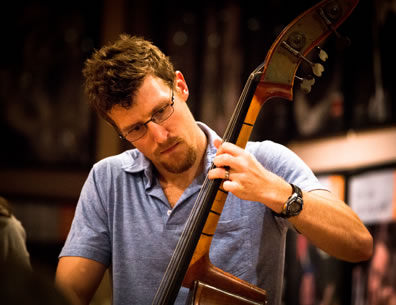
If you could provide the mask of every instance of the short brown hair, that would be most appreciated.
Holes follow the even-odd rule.
[[[153,75],[163,80],[171,86],[173,86],[175,71],[170,59],[157,47],[151,42],[143,38],[135,36],[130,36],[126,34],[121,34],[119,39],[113,43],[109,44],[94,52],[91,58],[87,59],[83,71],[83,75],[85,78],[85,89],[90,103],[103,118],[113,124],[107,114],[116,104],[126,108],[132,107],[132,99],[141,85],[147,75]]]

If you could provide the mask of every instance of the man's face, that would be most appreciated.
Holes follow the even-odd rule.
[[[186,103],[188,95],[188,91],[183,77],[177,76],[174,92],[174,110],[171,116],[163,122],[158,124],[153,122],[146,123],[147,129],[146,134],[132,144],[138,149],[149,159],[150,159],[158,170],[164,170],[171,173],[180,173],[190,168],[197,161],[197,125]],[[161,79],[151,76],[147,76],[134,98],[134,102],[132,107],[128,109],[118,106],[113,107],[109,113],[110,117],[118,127],[122,135],[125,135],[132,127],[146,122],[151,119],[153,114],[161,108],[171,103],[172,89]]]

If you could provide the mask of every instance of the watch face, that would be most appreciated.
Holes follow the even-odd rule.
[[[295,213],[300,211],[301,207],[301,205],[296,201],[295,201],[288,207],[290,207],[289,211],[292,213]]]
[[[281,214],[275,214],[285,218],[290,218],[288,217],[296,216],[300,213],[303,208],[303,201],[301,189],[296,186],[292,184],[293,192],[291,196],[290,196],[285,204]]]
[[[287,208],[288,212],[288,214],[293,215],[297,215],[302,209],[303,202],[301,198],[295,193],[292,196]]]

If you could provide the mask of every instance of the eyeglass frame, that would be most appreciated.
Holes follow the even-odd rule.
[[[124,135],[120,134],[119,137],[123,140],[125,140],[131,142],[137,141],[146,135],[148,129],[147,124],[151,122],[153,122],[157,124],[160,124],[164,122],[169,119],[174,112],[174,104],[175,102],[174,91],[172,87],[171,96],[171,102],[168,104],[162,107],[153,113],[150,119],[143,123],[135,125],[134,128],[139,127],[143,127],[144,125],[144,131],[141,136],[135,139],[131,140],[127,139],[128,134],[129,134],[133,131],[133,127]],[[171,111],[172,110],[167,118],[161,121],[156,121],[155,116],[161,111],[168,108],[169,107],[171,107]]]

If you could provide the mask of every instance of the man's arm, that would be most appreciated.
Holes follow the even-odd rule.
[[[106,267],[106,266],[96,261],[80,257],[69,257],[65,256],[65,257],[60,258],[57,268],[55,280],[56,287],[66,296],[73,305],[88,305],[91,300],[103,277]]]
[[[288,218],[298,231],[308,238],[314,245],[337,258],[352,262],[367,260],[372,254],[373,243],[372,236],[359,218],[346,203],[338,199],[328,191],[322,190],[303,192],[304,207],[299,215]],[[215,145],[218,149],[214,162],[217,167],[209,172],[209,179],[217,178],[224,179],[225,175],[225,167],[229,167],[229,179],[223,183],[223,188],[241,199],[261,202],[277,213],[281,212],[285,202],[292,193],[292,188],[290,184],[280,177],[264,168],[253,155],[237,146],[230,143],[221,143],[215,140]]]
[[[295,217],[290,217],[289,220],[299,232],[305,236],[316,246],[331,255],[340,259],[352,262],[364,261],[370,258],[372,254],[373,244],[373,240],[371,235],[358,217],[348,205],[335,197],[332,193],[324,190],[317,190],[310,192],[303,192],[304,205],[303,209],[299,215]]]

